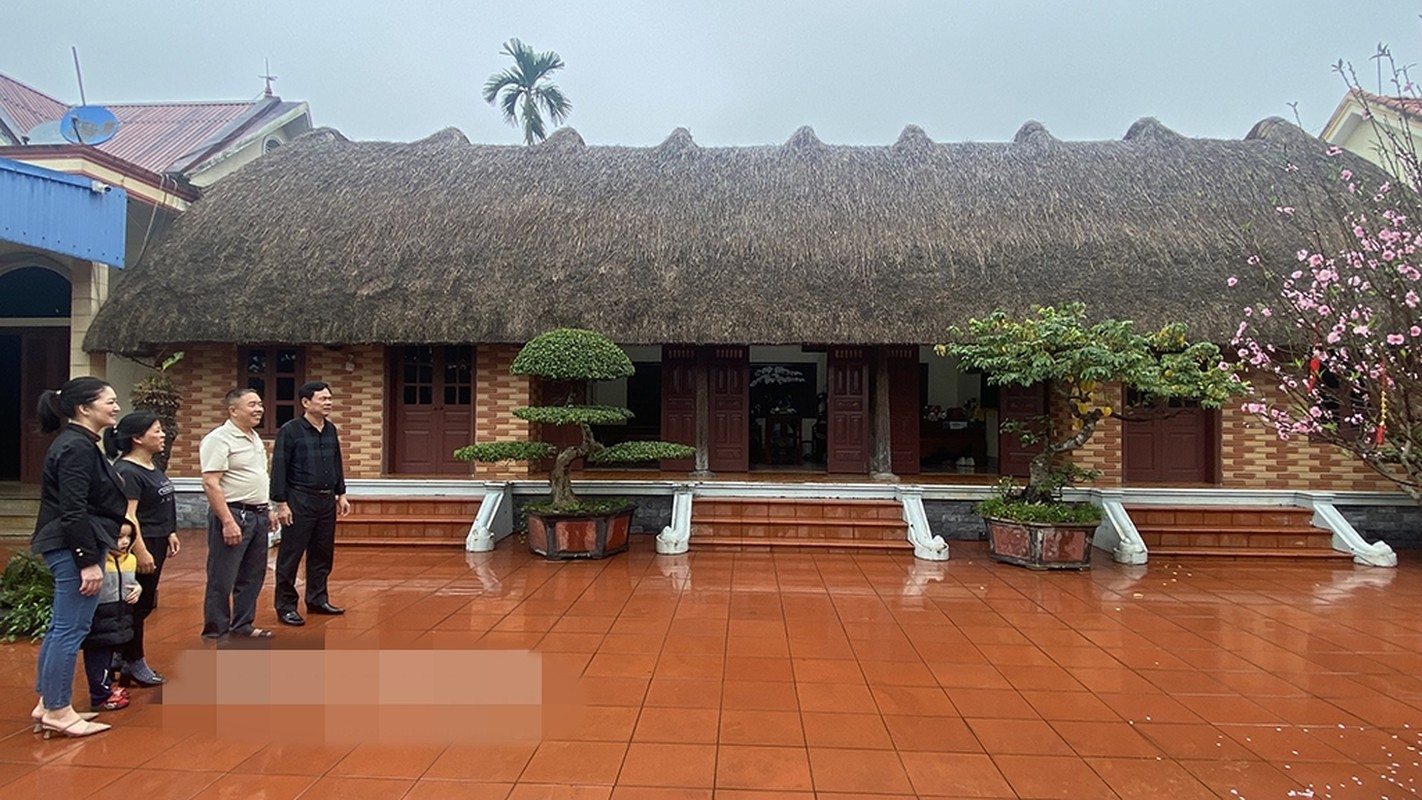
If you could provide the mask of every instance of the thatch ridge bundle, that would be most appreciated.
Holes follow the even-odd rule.
[[[1331,202],[1325,177],[1339,165],[1322,142],[1281,120],[1264,120],[1243,140],[1188,139],[1146,118],[1116,141],[1060,141],[1037,122],[1025,124],[1011,143],[936,143],[914,125],[882,147],[826,145],[806,126],[781,145],[704,148],[682,128],[654,147],[589,146],[570,128],[533,147],[471,144],[454,128],[413,143],[355,142],[328,128],[312,131],[218,183],[137,264],[124,271],[84,341],[87,349],[142,353],[168,343],[432,343],[521,342],[557,325],[596,329],[623,343],[931,343],[943,340],[947,326],[992,311],[1083,299],[1095,313],[1154,322],[1185,319],[1197,334],[1226,339],[1237,324],[1244,297],[1225,283],[1235,273],[1250,287],[1249,254],[1285,260],[1305,242],[1300,219],[1274,213],[1279,197],[1302,209]],[[1374,174],[1361,158],[1337,156],[1359,175]]]

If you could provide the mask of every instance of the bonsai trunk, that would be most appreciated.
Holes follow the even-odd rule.
[[[575,446],[567,448],[559,452],[550,471],[549,479],[552,494],[551,501],[555,507],[566,507],[576,503],[577,499],[571,488],[570,467],[573,462],[601,448],[594,439],[589,425],[580,425],[582,433],[582,442]]]
[[[1078,448],[1091,438],[1102,414],[1099,410],[1094,409],[1083,417],[1078,417],[1082,423],[1081,429],[1071,437],[1060,442],[1051,443],[1033,458],[1029,466],[1028,482],[1023,491],[1023,500],[1030,503],[1049,502],[1055,499],[1049,484],[1051,463],[1058,455]]]

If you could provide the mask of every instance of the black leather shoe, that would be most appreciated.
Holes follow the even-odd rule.
[[[315,605],[308,604],[308,613],[313,613],[329,615],[341,615],[345,613],[345,609],[335,606],[328,602]]]
[[[295,609],[278,613],[278,619],[283,623],[292,626],[301,626],[305,624],[305,621]]]

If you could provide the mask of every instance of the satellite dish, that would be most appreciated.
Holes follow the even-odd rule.
[[[60,133],[66,141],[78,144],[98,145],[111,139],[118,130],[119,122],[112,112],[102,106],[81,106],[69,110],[60,120]]]
[[[50,120],[36,124],[30,129],[25,138],[28,145],[41,145],[64,144],[66,140],[60,133],[60,120]]]

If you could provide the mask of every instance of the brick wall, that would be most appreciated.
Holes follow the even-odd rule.
[[[481,344],[476,349],[475,389],[476,393],[475,424],[475,441],[527,440],[537,436],[537,427],[512,415],[513,409],[537,403],[531,378],[510,375],[509,368],[520,349],[520,345],[502,344]],[[476,476],[482,479],[523,478],[533,474],[533,467],[525,463],[511,462],[477,464]]]
[[[372,344],[333,349],[322,346],[306,347],[304,380],[324,380],[331,384],[335,400],[332,421],[340,427],[347,478],[376,478],[382,475],[383,406],[385,390],[384,348]],[[195,477],[200,474],[198,450],[202,436],[228,419],[222,396],[237,385],[237,346],[204,344],[184,347],[185,356],[172,370],[184,397],[184,404],[179,414],[180,435],[174,447],[168,474],[174,476]],[[272,437],[264,437],[269,449]]]
[[[196,477],[200,475],[198,451],[201,438],[228,418],[222,397],[234,387],[237,376],[237,347],[232,345],[203,345],[183,346],[184,358],[171,368],[175,380],[183,396],[183,405],[178,413],[179,435],[174,445],[168,471],[169,476]]]
[[[1299,489],[1357,491],[1392,491],[1396,488],[1341,449],[1325,444],[1314,443],[1303,437],[1293,437],[1287,441],[1281,440],[1274,431],[1266,427],[1254,416],[1241,410],[1242,401],[1235,401],[1222,408],[1222,435],[1223,485],[1232,488]],[[1263,381],[1254,381],[1255,389],[1265,396],[1277,395],[1277,390],[1270,390]]]

